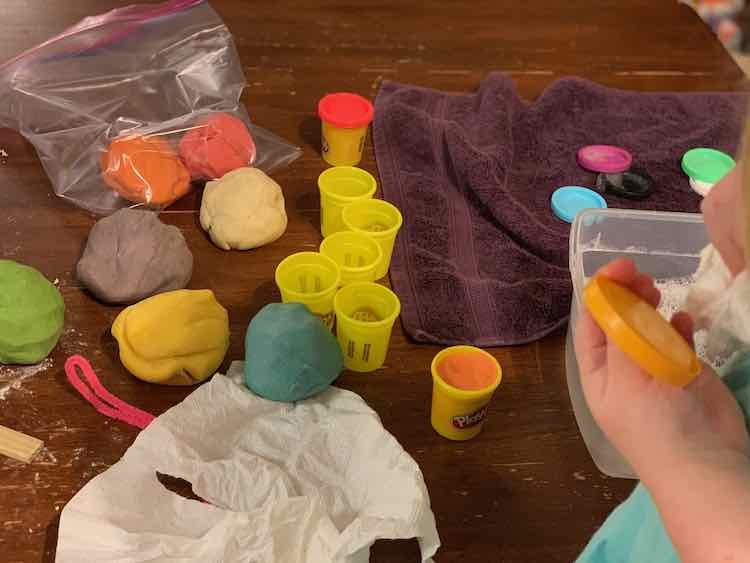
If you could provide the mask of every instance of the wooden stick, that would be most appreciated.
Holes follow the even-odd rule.
[[[25,463],[30,463],[43,446],[43,441],[0,425],[0,454],[4,455]]]

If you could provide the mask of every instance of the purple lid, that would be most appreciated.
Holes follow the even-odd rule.
[[[622,173],[628,170],[632,163],[632,156],[629,152],[622,148],[609,145],[589,145],[579,149],[577,156],[579,164],[584,168],[591,171],[608,174],[613,174]]]

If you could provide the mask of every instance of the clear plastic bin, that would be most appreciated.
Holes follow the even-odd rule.
[[[582,304],[582,294],[586,282],[599,268],[617,257],[625,256],[633,260],[638,269],[653,276],[664,295],[660,311],[667,317],[680,306],[698,267],[700,251],[709,243],[702,216],[698,214],[671,213],[610,209],[591,209],[578,214],[572,226],[570,241],[570,267],[574,290],[566,346],[566,363],[567,381],[572,404],[581,434],[596,465],[604,473],[614,477],[637,478],[627,462],[609,442],[594,420],[583,395],[574,347],[574,331]]]

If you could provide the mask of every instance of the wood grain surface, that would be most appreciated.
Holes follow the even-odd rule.
[[[532,99],[560,75],[578,75],[610,86],[641,90],[737,90],[743,75],[696,15],[673,0],[524,0],[487,0],[420,3],[391,0],[317,2],[214,0],[213,4],[233,32],[249,84],[242,98],[254,121],[303,147],[304,158],[274,176],[284,189],[289,217],[289,230],[278,242],[251,252],[223,252],[212,245],[198,225],[199,191],[164,212],[162,219],[181,228],[196,259],[191,288],[210,288],[230,311],[232,344],[226,361],[241,359],[243,335],[248,321],[263,305],[280,299],[272,278],[275,265],[289,253],[316,248],[320,241],[316,177],[325,167],[318,153],[320,126],[315,114],[317,100],[328,91],[349,90],[373,98],[382,80],[394,80],[454,91],[472,91],[489,71],[502,70],[514,77],[522,94]],[[504,380],[491,407],[485,433],[469,443],[454,444],[437,436],[428,424],[431,382],[428,365],[438,348],[410,343],[397,325],[385,369],[372,375],[344,374],[338,384],[361,395],[423,469],[443,543],[437,562],[571,562],[604,518],[632,490],[633,482],[604,477],[595,469],[579,434],[568,397],[564,368],[564,333],[556,334],[528,346],[492,350],[504,368]],[[106,387],[123,399],[157,415],[181,401],[191,390],[159,387],[137,381],[122,368],[109,328],[119,309],[100,304],[82,290],[73,273],[93,217],[55,197],[33,149],[17,132],[0,130],[0,146],[9,156],[0,170],[0,256],[33,265],[58,284],[67,305],[65,331],[54,353],[39,368],[0,367],[0,384],[15,382],[0,400],[0,423],[45,440],[46,450],[31,466],[0,458],[0,562],[53,561],[61,508],[84,484],[118,460],[136,436],[136,429],[103,418],[67,385],[62,364],[73,352],[88,356]],[[2,0],[0,7],[0,61],[39,42],[86,16],[129,3],[116,0]],[[373,562],[417,562],[416,541],[379,542],[373,550]],[[377,173],[370,142],[361,167]]]

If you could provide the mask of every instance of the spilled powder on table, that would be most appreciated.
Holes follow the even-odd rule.
[[[86,355],[88,346],[89,345],[84,336],[84,334],[71,327],[65,330],[59,341],[59,345],[63,352],[68,356],[79,354]]]
[[[34,376],[45,371],[53,366],[53,359],[47,358],[39,363],[34,365],[24,366],[0,366],[0,400],[5,400],[8,393],[12,390],[16,390],[20,389],[25,381]]]

